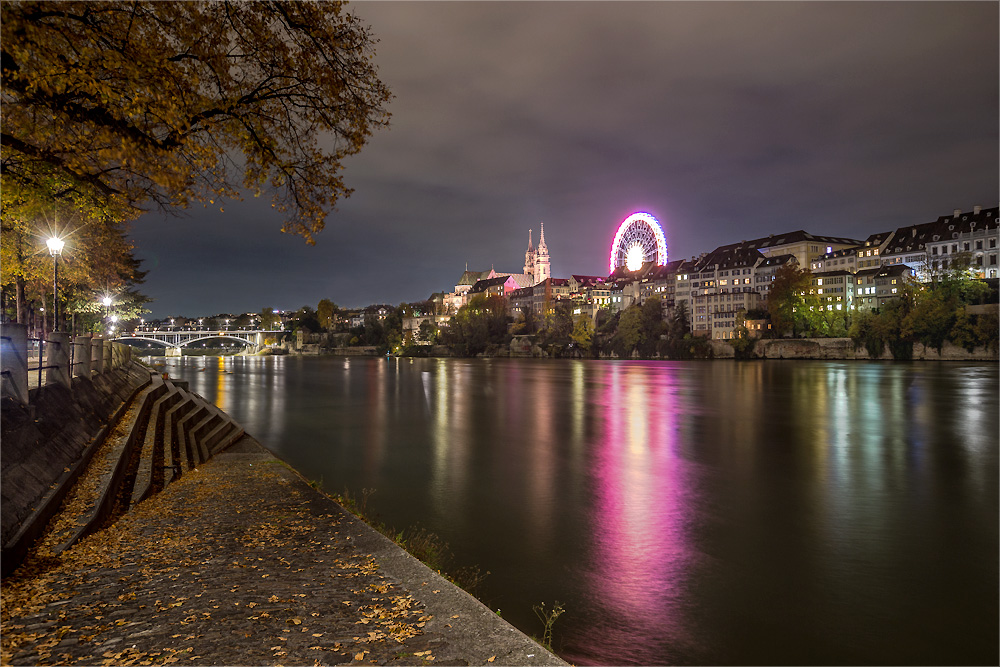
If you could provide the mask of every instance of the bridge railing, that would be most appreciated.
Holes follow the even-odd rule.
[[[67,333],[52,332],[45,338],[28,338],[26,326],[14,323],[4,323],[0,329],[0,359],[2,383],[2,395],[11,397],[27,406],[31,401],[31,390],[55,383],[71,389],[73,377],[89,377],[124,367],[132,360],[131,348],[126,345],[88,335],[72,337]]]

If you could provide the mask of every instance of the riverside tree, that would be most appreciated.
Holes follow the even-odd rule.
[[[507,302],[503,297],[492,295],[476,294],[469,299],[468,303],[462,306],[451,320],[449,326],[442,334],[443,342],[459,354],[466,356],[472,356],[509,344],[508,325],[511,319],[508,312]]]
[[[344,158],[360,151],[375,129],[388,125],[390,90],[378,79],[373,60],[375,38],[339,1],[278,2],[114,1],[98,2],[3,2],[0,8],[0,65],[4,122],[0,134],[4,219],[10,207],[27,200],[67,202],[75,207],[108,210],[117,221],[132,217],[151,204],[167,211],[194,202],[238,197],[242,189],[258,197],[265,188],[272,194],[272,205],[284,215],[282,231],[299,234],[311,243],[338,199],[351,194],[342,177]]]
[[[123,320],[135,319],[146,311],[143,306],[150,300],[137,290],[147,272],[140,270],[140,261],[134,257],[134,246],[127,236],[125,224],[110,219],[92,220],[82,217],[71,209],[54,209],[42,206],[31,207],[23,204],[7,209],[0,224],[0,284],[5,295],[13,294],[15,321],[27,324],[30,313],[45,305],[52,295],[53,263],[45,244],[46,237],[59,233],[66,244],[59,261],[60,312],[66,313],[66,325],[74,324],[76,314],[84,317],[83,328],[91,330],[100,323],[105,307],[99,302],[103,296],[112,296],[114,303],[115,314]]]
[[[818,299],[811,292],[811,272],[791,264],[785,264],[777,270],[769,290],[767,304],[774,333],[778,336],[789,330],[794,338],[806,331],[822,328],[823,313],[819,308]]]

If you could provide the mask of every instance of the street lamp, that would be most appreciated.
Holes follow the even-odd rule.
[[[53,280],[54,292],[53,307],[54,305],[53,322],[53,332],[57,331],[59,326],[58,319],[58,259],[62,252],[65,242],[61,239],[57,237],[51,237],[46,242],[49,250],[54,260],[54,276]]]

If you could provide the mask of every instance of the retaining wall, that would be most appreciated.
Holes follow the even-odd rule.
[[[13,539],[26,519],[38,510],[38,503],[52,486],[81,467],[82,458],[109,423],[117,410],[150,381],[150,369],[131,361],[120,368],[90,378],[80,377],[74,378],[70,387],[55,383],[33,390],[31,405],[25,405],[10,397],[4,398],[0,407],[2,423],[2,439],[0,443],[0,524],[0,538],[5,547]]]
[[[851,338],[819,338],[817,339],[761,339],[754,345],[753,358],[766,359],[796,359],[871,360],[865,347],[861,346],[856,349]],[[920,344],[913,344],[913,360],[995,361],[999,359],[997,351],[983,347],[970,352],[963,348],[946,341],[940,354],[934,348],[926,348]],[[726,340],[710,340],[715,359],[735,358],[732,345]],[[884,360],[892,360],[892,356],[887,347],[877,359]]]

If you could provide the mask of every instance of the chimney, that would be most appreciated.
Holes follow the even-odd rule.
[[[981,211],[981,206],[977,205],[973,207],[973,213],[974,215],[978,215]]]
[[[954,217],[957,218],[961,215],[962,211],[961,209],[955,209],[954,212]]]

